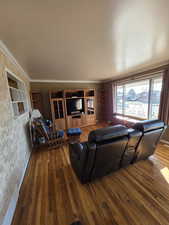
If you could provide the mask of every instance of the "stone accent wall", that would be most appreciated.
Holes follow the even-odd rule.
[[[27,96],[29,96],[29,82],[22,73],[22,72],[17,69],[16,65],[12,64],[8,58],[0,51],[0,225],[2,222],[9,206],[12,197],[14,193],[18,188],[19,191],[19,186],[23,175],[24,169],[29,158],[31,149],[29,142],[27,125],[29,118],[29,113],[25,113],[16,119],[13,118],[12,110],[6,74],[4,69],[7,68],[11,71],[22,80],[23,80],[26,86],[27,90]]]

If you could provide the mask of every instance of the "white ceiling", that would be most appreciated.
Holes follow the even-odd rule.
[[[1,38],[26,72],[30,75],[32,79],[59,80],[98,80],[111,79],[127,75],[132,72],[158,64],[163,63],[169,60],[169,0],[69,0],[20,0],[10,1],[6,0],[0,2],[0,30]]]

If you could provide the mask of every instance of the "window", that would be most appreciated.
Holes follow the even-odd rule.
[[[162,76],[158,76],[158,77],[141,80],[133,82],[129,82],[121,85],[117,85],[116,88],[116,100],[115,98],[116,106],[116,113],[119,114],[133,117],[143,119],[157,119],[158,117],[160,101],[161,92],[162,84]]]
[[[9,89],[11,98],[11,102],[13,111],[14,117],[17,117],[24,113],[28,111],[28,107],[26,95],[25,90],[25,86],[23,82],[19,80],[9,72],[7,72],[7,77]]]

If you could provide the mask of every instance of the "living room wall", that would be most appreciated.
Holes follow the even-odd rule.
[[[29,99],[29,92],[30,88],[28,79],[25,76],[15,63],[13,63],[10,57],[9,57],[2,51],[0,45],[0,183],[1,181],[0,190],[0,224],[4,224],[7,225],[11,218],[13,213],[19,192],[19,189],[30,154],[31,149],[28,138],[27,124],[29,119],[29,112],[26,113],[20,116],[16,119],[13,116],[7,78],[5,71],[6,67],[25,83],[27,92],[27,96]],[[5,218],[5,222],[3,222]]]
[[[103,114],[102,109],[104,101],[103,98],[103,84],[97,83],[53,83],[35,82],[31,82],[31,91],[36,91],[41,93],[42,97],[43,108],[43,112],[42,113],[45,118],[51,119],[51,113],[49,97],[49,91],[52,90],[58,90],[63,89],[61,90],[70,89],[76,89],[91,88],[95,88],[96,92],[96,118],[98,121],[102,121],[103,119]]]

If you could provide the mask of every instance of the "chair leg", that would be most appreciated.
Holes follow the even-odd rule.
[[[54,149],[56,149],[64,145],[65,143],[65,139],[61,138],[57,138],[59,139],[50,140],[48,143],[48,147]]]

